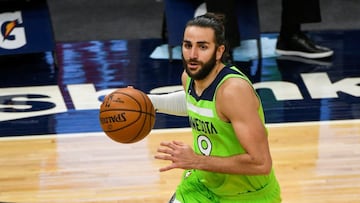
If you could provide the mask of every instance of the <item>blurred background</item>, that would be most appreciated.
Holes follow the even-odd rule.
[[[126,39],[136,39],[161,38],[161,31],[163,19],[164,3],[162,0],[63,0],[48,0],[48,5],[50,10],[56,42],[63,42],[97,40]],[[340,29],[344,30],[351,29],[360,29],[360,0],[321,0],[322,16],[322,22],[303,26],[304,30],[335,30]],[[278,32],[280,27],[281,0],[258,0],[261,28],[261,32]]]

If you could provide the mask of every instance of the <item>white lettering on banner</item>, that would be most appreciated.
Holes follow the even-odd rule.
[[[255,89],[261,89],[265,88],[267,89],[271,89],[276,99],[280,101],[283,100],[299,100],[303,99],[303,97],[297,85],[293,83],[282,81],[264,81],[266,82],[254,83],[253,85]]]
[[[68,110],[65,104],[63,96],[58,86],[31,86],[33,87],[0,88],[0,121],[26,118],[36,116],[47,115],[66,112]],[[339,98],[337,92],[342,92],[356,97],[360,97],[360,77],[346,78],[340,80],[332,83],[326,73],[307,73],[301,75],[305,85],[312,99]],[[65,86],[68,90],[75,110],[86,110],[99,109],[101,102],[100,98],[114,91],[116,88],[107,89],[96,91],[94,84],[75,84]],[[271,90],[278,101],[285,100],[302,100],[303,96],[296,84],[288,82],[276,81],[266,81],[253,84],[255,89],[261,89],[265,88]],[[155,93],[161,89],[160,92],[165,93],[165,89],[170,92],[181,89],[181,85],[177,86],[169,86],[169,88],[155,88],[149,92]]]
[[[0,27],[3,27],[4,23],[5,25],[5,29],[0,32],[0,47],[4,49],[16,49],[24,46],[26,43],[25,29],[23,27],[19,27],[18,25],[23,23],[23,21],[22,16],[20,11],[17,11],[15,12],[0,13]]]
[[[337,92],[342,92],[356,97],[360,97],[360,77],[346,78],[333,83],[330,80],[327,74],[325,73],[309,73],[305,74],[300,74],[310,94],[313,99],[330,98],[337,98],[338,96]]]
[[[77,85],[68,85],[68,87],[69,93],[73,102],[75,109],[79,110],[96,109],[101,105],[100,98],[99,100],[100,97],[108,94],[117,89],[108,89],[97,92],[93,84],[79,84]]]
[[[67,110],[63,97],[58,86],[39,86],[35,87],[8,88],[1,88],[0,93],[0,121],[11,120],[39,116],[59,113],[66,112]]]

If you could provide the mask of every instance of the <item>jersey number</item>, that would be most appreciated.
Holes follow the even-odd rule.
[[[202,154],[207,156],[211,154],[212,146],[210,139],[208,137],[204,135],[199,135],[197,139],[197,141],[198,147],[200,151]]]

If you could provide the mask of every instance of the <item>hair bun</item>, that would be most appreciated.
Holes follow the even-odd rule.
[[[220,13],[207,12],[207,13],[203,15],[204,17],[217,21],[222,24],[224,24],[225,20],[225,15]]]

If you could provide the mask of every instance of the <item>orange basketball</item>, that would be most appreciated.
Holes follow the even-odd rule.
[[[118,89],[105,97],[103,102],[100,107],[100,111],[99,118],[102,129],[108,137],[117,142],[124,143],[132,143],[140,141],[149,134],[153,127],[155,122],[155,111],[152,103],[146,94],[141,91],[131,87]]]

